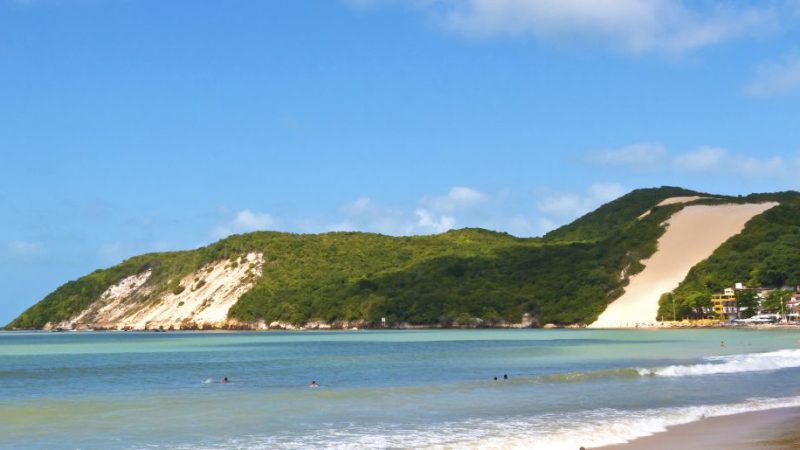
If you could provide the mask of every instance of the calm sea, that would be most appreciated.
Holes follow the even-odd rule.
[[[0,448],[92,449],[373,448],[436,447],[440,448],[509,447],[540,449],[571,449],[621,442],[707,416],[800,405],[800,332],[781,330],[684,330],[640,331],[573,330],[446,330],[438,331],[379,331],[262,333],[0,333]],[[315,379],[320,388],[307,387]]]

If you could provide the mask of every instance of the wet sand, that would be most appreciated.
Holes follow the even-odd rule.
[[[687,450],[699,449],[708,450],[781,450],[800,449],[800,408],[781,408],[771,410],[708,418],[697,422],[670,427],[664,432],[638,439],[626,444],[598,447],[603,450],[672,450],[676,449]]]

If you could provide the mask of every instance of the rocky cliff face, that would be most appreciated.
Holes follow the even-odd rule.
[[[152,274],[151,270],[127,277],[111,286],[82,312],[66,321],[45,324],[44,329],[99,329],[132,330],[220,328],[237,325],[227,318],[228,311],[244,293],[248,291],[262,274],[264,258],[262,253],[249,253],[237,261],[223,260],[208,264],[182,278],[170,292],[156,293],[155,286],[148,284]]]

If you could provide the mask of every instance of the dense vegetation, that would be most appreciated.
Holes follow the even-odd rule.
[[[695,315],[704,307],[709,308],[711,294],[740,282],[749,287],[776,287],[800,285],[800,200],[800,194],[793,192],[743,197],[742,201],[778,200],[781,204],[752,219],[741,233],[720,246],[709,258],[692,268],[686,278],[672,294],[662,297],[658,315],[672,319],[674,299],[675,315],[678,319]]]
[[[673,197],[707,195],[697,192],[675,187],[663,187],[650,189],[640,189],[602,206],[594,211],[583,216],[569,224],[552,231],[545,235],[545,240],[552,241],[572,242],[585,241],[594,242],[620,232],[633,221],[642,214],[665,199]]]
[[[227,259],[232,263],[251,250],[264,253],[264,274],[230,311],[229,316],[242,322],[281,321],[302,324],[312,320],[335,321],[360,321],[377,325],[383,317],[391,324],[490,325],[520,321],[527,312],[540,323],[572,324],[592,322],[608,303],[621,294],[628,276],[642,269],[640,261],[653,253],[665,219],[683,206],[652,207],[665,198],[698,194],[675,187],[636,190],[541,238],[524,239],[480,229],[463,229],[432,236],[392,237],[367,233],[328,233],[319,235],[261,232],[233,236],[197,250],[142,255],[63,285],[9,324],[15,328],[39,328],[48,322],[66,320],[84,309],[112,284],[145,270],[153,270],[148,284],[155,288],[146,302],[166,291],[178,289],[177,280],[211,262]],[[740,278],[742,269],[758,279],[782,284],[798,278],[799,258],[788,250],[799,244],[797,196],[783,193],[788,202],[748,225],[747,238],[719,255],[717,265],[696,268],[675,294],[679,306],[699,292],[705,294]],[[748,255],[745,259],[730,258],[736,252]],[[781,242],[765,248],[764,240]],[[724,201],[744,201],[748,198],[733,198]],[[647,210],[650,214],[638,219]]]

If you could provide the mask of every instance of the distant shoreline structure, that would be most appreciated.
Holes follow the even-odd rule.
[[[788,323],[761,323],[751,324],[712,320],[685,320],[673,322],[660,322],[656,324],[627,326],[603,328],[591,328],[583,324],[564,325],[546,324],[542,326],[532,326],[524,327],[517,324],[512,324],[508,326],[445,326],[437,324],[425,325],[395,325],[383,327],[366,325],[350,327],[330,326],[326,324],[306,326],[297,326],[291,325],[260,328],[246,325],[234,325],[219,327],[174,328],[166,329],[151,328],[135,329],[104,328],[48,329],[0,329],[0,332],[13,333],[38,332],[43,333],[82,333],[103,332],[136,333],[187,333],[244,332],[346,332],[369,331],[457,331],[506,330],[665,330],[688,329],[757,329],[761,330],[780,329],[795,329],[800,330],[800,322]]]

